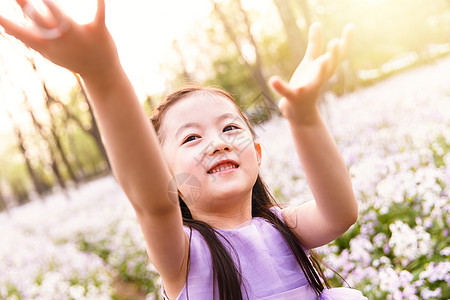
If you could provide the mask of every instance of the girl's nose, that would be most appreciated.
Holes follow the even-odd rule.
[[[231,146],[223,141],[218,141],[217,143],[213,143],[211,144],[212,146],[208,154],[211,156],[217,154],[229,152],[233,151],[232,150]]]

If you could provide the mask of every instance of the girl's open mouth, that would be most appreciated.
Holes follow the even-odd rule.
[[[231,160],[224,160],[216,163],[207,173],[210,174],[219,173],[223,173],[230,172],[238,168],[239,166],[237,163]]]

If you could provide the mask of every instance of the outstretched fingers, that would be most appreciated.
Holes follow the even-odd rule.
[[[324,72],[324,74],[327,78],[331,76],[336,68],[340,61],[341,52],[340,41],[338,38],[333,38],[333,39],[329,41],[327,48],[327,52],[325,55],[326,60],[326,64]]]
[[[25,15],[30,19],[38,26],[42,28],[48,29],[54,27],[55,24],[54,20],[47,18],[40,14],[31,3],[25,0],[17,0],[16,2],[18,3],[22,10]]]
[[[347,54],[349,49],[349,46],[353,37],[353,35],[355,28],[354,24],[350,24],[352,23],[346,25],[342,31],[340,42],[340,60],[343,60]]]
[[[314,60],[315,59],[321,55],[322,49],[322,27],[320,23],[319,22],[315,22],[310,26],[308,34],[308,43],[304,59]]]
[[[322,73],[326,78],[331,77],[337,67],[345,58],[347,54],[349,47],[351,38],[354,28],[353,24],[347,24],[343,30],[340,38],[334,38],[330,40],[327,46],[327,52],[323,56],[322,60],[325,65],[325,67]]]
[[[41,40],[37,35],[32,32],[31,33],[28,29],[16,24],[5,18],[1,16],[0,17],[0,26],[4,28],[6,33],[13,36],[32,48],[35,49],[39,46]]]
[[[67,23],[67,20],[66,16],[63,12],[53,1],[47,0],[43,0],[44,3],[52,15],[56,23],[55,25],[56,25],[60,27]]]
[[[10,34],[13,35],[31,47],[36,48],[36,42],[45,39],[54,39],[59,37],[68,29],[69,25],[68,19],[55,3],[50,0],[42,0],[46,7],[48,14],[42,14],[27,0],[15,0],[21,8],[25,16],[26,16],[33,21],[34,29],[26,28],[16,25],[14,26],[12,22],[6,22],[5,24],[8,28]]]

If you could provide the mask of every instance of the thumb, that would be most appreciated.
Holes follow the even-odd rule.
[[[293,90],[289,87],[287,83],[278,76],[273,76],[269,79],[269,83],[272,88],[279,94],[288,99],[293,97],[295,95],[294,94]]]
[[[105,0],[98,0],[97,3],[97,10],[95,18],[95,20],[97,23],[104,24],[105,22]]]

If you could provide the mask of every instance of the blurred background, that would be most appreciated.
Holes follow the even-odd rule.
[[[170,92],[188,83],[220,86],[231,92],[254,124],[259,124],[261,136],[265,136],[271,127],[265,122],[277,121],[276,96],[266,84],[271,75],[279,75],[287,80],[300,62],[306,47],[308,26],[317,20],[323,24],[324,44],[332,37],[338,36],[346,23],[354,23],[356,30],[348,58],[325,87],[321,98],[322,108],[326,113],[359,91],[373,91],[364,96],[366,110],[373,111],[372,104],[397,93],[396,88],[412,89],[415,83],[389,86],[387,94],[379,93],[383,82],[401,74],[429,74],[421,69],[447,60],[450,53],[450,0],[346,0],[336,1],[314,0],[208,0],[126,1],[108,0],[107,5],[107,23],[117,44],[123,65],[135,87],[143,106],[149,112]],[[22,237],[32,239],[25,233],[35,226],[31,221],[24,225],[18,216],[41,222],[48,208],[42,203],[53,203],[57,215],[66,209],[73,212],[83,209],[72,207],[76,193],[87,193],[81,198],[101,202],[105,195],[121,195],[120,201],[126,202],[110,177],[111,171],[99,133],[84,92],[74,74],[55,66],[0,30],[0,200],[1,222],[11,230],[21,228]],[[63,239],[59,233],[45,242],[68,246],[69,235],[78,235],[72,250],[95,255],[88,264],[98,260],[99,268],[85,276],[72,270],[68,279],[54,274],[58,269],[41,260],[36,270],[29,271],[32,289],[13,281],[19,274],[0,275],[0,299],[33,299],[44,285],[49,294],[58,293],[49,282],[66,282],[58,299],[99,299],[100,295],[116,299],[159,298],[157,276],[147,263],[143,247],[137,252],[115,252],[109,247],[113,241],[95,240],[93,225],[85,219],[74,221],[78,227]],[[398,286],[391,287],[379,282],[376,287],[365,282],[372,275],[360,276],[352,282],[370,294],[371,299],[385,299],[390,295],[395,299],[444,299],[449,298],[448,225],[448,167],[449,163],[448,116],[444,114],[442,126],[429,147],[436,171],[443,173],[434,179],[441,188],[437,193],[442,211],[436,228],[430,225],[430,240],[436,238],[436,248],[429,253],[416,252],[410,260],[424,255],[421,266],[409,265],[395,253],[395,241],[389,243],[396,229],[402,228],[394,214],[377,233],[384,230],[386,242],[365,250],[376,252],[376,247],[381,249],[380,257],[370,259],[369,265],[378,258],[377,267],[382,256],[390,257],[392,266],[386,272],[398,279]],[[110,212],[109,218],[116,241],[127,241],[130,249],[143,244],[132,212],[128,214],[132,233],[124,229],[124,217]],[[95,1],[59,0],[63,9],[78,22],[89,22],[95,12]],[[1,1],[0,6],[1,15],[28,25],[14,1]],[[441,92],[435,111],[447,112],[450,83],[447,76],[438,88]],[[349,240],[360,234],[364,221],[354,231],[324,254],[339,254],[349,246]],[[412,231],[423,225],[417,218],[423,210],[415,207],[412,219],[404,222]],[[290,201],[292,192],[283,191],[282,183],[274,183],[274,192],[280,200]],[[364,213],[375,212],[372,221],[385,215],[380,207],[363,205]],[[445,274],[433,281],[421,273],[430,272],[430,263]],[[339,144],[350,169],[355,159],[344,144]],[[350,274],[359,258],[349,265],[336,264],[338,270]],[[106,187],[100,192],[85,189],[101,177],[98,187]],[[15,262],[0,261],[0,267],[18,268],[18,257]],[[376,116],[380,130],[389,126],[381,115]],[[16,241],[5,233],[0,239],[0,244]],[[448,61],[441,75],[433,72],[437,79],[448,75]],[[404,198],[412,201],[421,196],[419,192]],[[435,237],[431,232],[445,229],[447,233]],[[383,244],[392,247],[391,258],[383,248]],[[425,102],[413,111],[419,111],[431,102]],[[377,245],[373,233],[368,243]],[[4,246],[4,259],[11,254]],[[361,192],[363,198],[370,194],[367,190]],[[335,135],[339,143],[339,132],[336,128]],[[70,206],[61,209],[59,202]],[[47,239],[53,235],[44,230]],[[392,117],[402,121],[402,115]],[[328,124],[334,124],[331,115]],[[372,192],[378,197],[382,192]],[[28,207],[19,212],[18,207]],[[379,188],[378,181],[372,188]],[[418,147],[411,152],[419,153]],[[298,174],[289,179],[302,177]],[[352,111],[349,107],[344,115]]]

